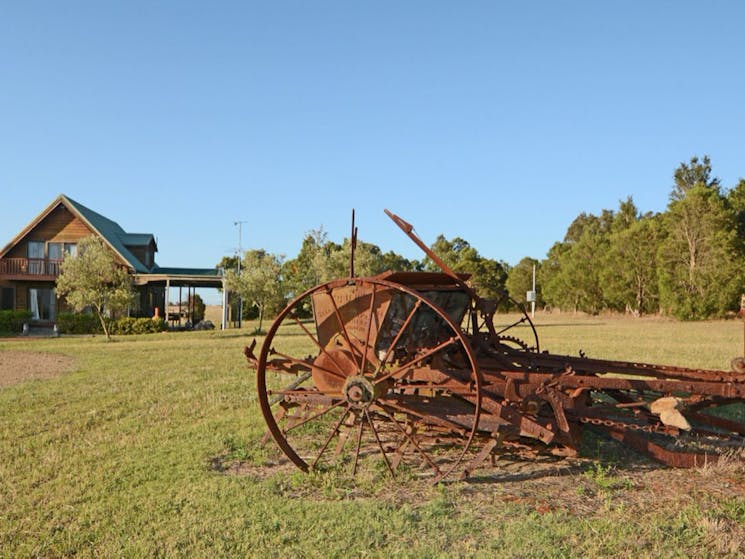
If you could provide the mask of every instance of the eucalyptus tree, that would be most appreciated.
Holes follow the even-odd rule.
[[[91,308],[98,318],[107,340],[112,340],[106,319],[107,315],[126,310],[133,303],[134,295],[131,279],[126,268],[117,262],[110,248],[98,237],[90,236],[78,241],[78,249],[75,255],[67,254],[62,263],[56,285],[57,294],[64,299],[74,310],[81,312]]]
[[[503,296],[507,293],[506,286],[507,273],[509,268],[504,262],[484,257],[464,239],[456,237],[448,241],[443,235],[439,235],[430,247],[437,256],[456,273],[466,273],[471,274],[471,281],[479,295],[486,298],[504,301],[500,310],[506,310],[510,302]],[[439,267],[430,258],[425,258],[422,265],[423,269],[430,271],[440,271]]]
[[[243,256],[240,272],[230,269],[226,274],[226,282],[229,289],[239,294],[243,300],[257,308],[259,321],[257,330],[261,332],[264,314],[278,312],[282,307],[285,301],[285,295],[281,281],[282,257],[260,249],[246,251]]]
[[[727,311],[736,309],[740,290],[741,244],[737,234],[737,217],[721,192],[717,182],[699,182],[686,191],[684,197],[672,199],[664,218],[666,236],[658,253],[658,262],[660,274],[660,302],[663,310],[681,319],[698,319],[724,315]]]
[[[674,185],[670,195],[670,202],[680,201],[685,198],[688,191],[697,186],[701,186],[719,191],[720,185],[720,180],[716,177],[712,177],[712,168],[711,161],[708,155],[704,155],[701,160],[696,156],[692,157],[689,164],[682,162],[674,172],[673,176],[674,180]]]
[[[601,275],[605,300],[611,308],[638,316],[657,312],[659,308],[659,296],[657,266],[657,252],[664,235],[660,216],[646,215],[638,218],[613,231],[610,236],[609,245]]]
[[[510,296],[519,303],[527,303],[527,292],[533,290],[533,272],[535,268],[536,277],[542,275],[541,268],[541,262],[536,259],[529,257],[524,257],[514,266],[509,269],[505,285]],[[536,282],[536,303],[539,307],[543,304],[542,287],[541,282]]]
[[[551,249],[541,271],[541,283],[546,301],[553,306],[596,314],[600,312],[606,305],[602,287],[601,274],[609,244],[609,236],[613,222],[613,211],[603,210],[600,216],[582,213],[570,225],[563,241],[554,245]]]

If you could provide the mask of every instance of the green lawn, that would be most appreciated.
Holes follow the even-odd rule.
[[[305,475],[285,465],[267,464],[269,454],[258,445],[265,428],[257,403],[253,374],[241,352],[254,325],[248,323],[242,331],[161,334],[117,338],[109,344],[102,337],[15,341],[0,339],[0,351],[57,352],[76,358],[76,369],[51,380],[31,381],[0,389],[0,557],[94,556],[99,557],[212,557],[235,556],[280,557],[501,556],[512,557],[715,557],[745,554],[745,469],[740,465],[684,472],[664,469],[640,460],[631,468],[619,458],[570,466],[558,461],[535,474],[520,474],[531,465],[510,464],[505,473],[471,482],[455,482],[434,487],[412,479],[393,481],[383,472],[365,472],[356,480],[334,472]],[[679,323],[655,319],[638,320],[553,314],[537,317],[542,349],[575,355],[581,348],[588,356],[726,369],[731,358],[742,354],[742,322]]]

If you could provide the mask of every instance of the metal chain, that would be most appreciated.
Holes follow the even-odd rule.
[[[652,426],[654,425],[641,425],[631,424],[605,419],[585,417],[578,418],[581,423],[584,423],[601,426],[629,430],[633,430],[651,433],[669,434],[664,426],[660,425]]]

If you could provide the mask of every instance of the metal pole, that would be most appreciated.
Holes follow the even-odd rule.
[[[237,221],[233,224],[238,226],[238,249],[237,270],[237,274],[240,278],[241,272],[242,248],[242,224],[248,221]],[[240,329],[242,326],[242,319],[243,301],[239,294],[238,305],[238,328]]]
[[[536,281],[536,268],[535,264],[533,264],[532,273],[532,290],[534,294],[534,298],[531,304],[532,309],[531,312],[531,318],[534,318],[535,313],[535,309],[536,301],[535,303]]]
[[[225,278],[225,274],[224,270],[221,270],[222,280],[223,293],[222,302],[222,319],[221,330],[226,330],[228,322],[228,291],[227,284]]]

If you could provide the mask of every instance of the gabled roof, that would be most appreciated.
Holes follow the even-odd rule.
[[[0,258],[4,255],[55,209],[61,204],[69,211],[88,226],[91,231],[99,235],[110,248],[125,262],[138,273],[148,273],[149,269],[126,247],[145,246],[155,242],[152,234],[133,234],[125,232],[117,223],[99,214],[64,195],[61,194],[21,231],[0,253]]]

